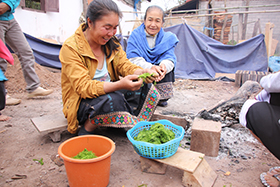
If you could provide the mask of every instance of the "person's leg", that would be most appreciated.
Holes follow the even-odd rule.
[[[118,91],[106,94],[93,99],[82,99],[77,113],[77,118],[81,127],[81,133],[92,134],[93,132],[98,126],[119,128],[132,127],[138,123],[139,121],[148,120],[151,118],[154,112],[160,96],[158,92],[155,87],[151,84],[144,84],[143,88],[135,96],[131,93],[123,91]],[[136,101],[132,107],[131,102],[128,101],[129,95],[133,97],[136,96],[137,103]]]
[[[19,25],[15,19],[14,19],[10,21],[10,27],[8,31],[5,36],[5,41],[8,45],[17,55],[21,64],[23,75],[27,85],[26,89],[29,93],[34,91],[35,89],[39,87],[40,83],[40,81],[35,71],[34,65],[35,61],[33,54],[33,52],[26,39]]]
[[[126,125],[130,125],[132,124],[126,123],[125,119],[129,119],[129,120],[133,125],[133,114],[132,110],[129,105],[125,100],[123,96],[120,92],[113,92],[108,94],[106,94],[92,99],[86,98],[88,99],[82,99],[77,113],[77,118],[81,127],[80,131],[79,131],[78,135],[93,134],[93,132],[98,126],[102,126],[121,127]]]
[[[251,132],[257,140],[267,147],[270,152],[279,159],[280,159],[279,143],[280,139],[280,107],[278,106],[272,105],[266,102],[257,102],[250,106],[247,112],[246,117],[246,126]],[[280,184],[277,178],[280,174],[280,168],[277,168],[277,170],[262,173],[260,176],[262,183],[267,186],[275,187],[279,187]]]
[[[0,38],[3,42],[4,44],[5,42],[5,35],[6,33],[9,29],[9,22],[7,21],[1,21],[0,19]],[[5,73],[7,68],[7,64],[6,60],[5,60],[1,58],[0,59],[0,67],[3,72],[4,73]]]
[[[9,23],[11,22],[7,21],[0,21],[0,38],[5,44],[5,37],[6,33],[9,29],[10,25]],[[6,105],[8,106],[12,105],[16,105],[22,102],[20,101],[22,100],[18,99],[12,98],[8,95],[6,95]],[[0,69],[5,73],[7,69],[7,64],[6,60],[5,60],[1,58],[0,59]]]
[[[159,92],[152,83],[148,84],[144,84],[139,90],[133,92],[129,91],[122,91],[127,102],[128,102],[130,106],[133,110],[133,114],[141,121],[145,120],[146,121],[150,120],[150,119],[155,111],[156,107],[158,104],[160,98],[160,94]]]
[[[4,83],[4,81],[0,81],[0,111],[4,109],[5,107],[6,102],[5,104],[6,100],[5,102],[6,98],[5,100],[6,93]]]
[[[28,97],[43,96],[50,95],[53,91],[51,90],[47,90],[40,87],[40,81],[38,75],[36,74],[34,64],[35,66],[35,59],[33,53],[33,52],[22,31],[19,25],[15,19],[14,19],[10,21],[10,27],[8,31],[5,36],[5,40],[8,45],[17,55],[21,64],[23,74],[26,84],[27,84],[26,89],[28,93]]]
[[[5,98],[6,92],[4,84],[4,81],[0,81],[0,111],[4,109],[5,107],[5,100],[6,100]],[[0,113],[0,121],[6,121],[10,119],[11,119],[11,117],[1,114],[1,111]]]
[[[280,151],[279,147],[280,137],[280,106],[278,106],[272,105],[266,102],[260,102],[253,104],[249,109],[246,115],[246,120],[247,122],[246,127],[252,131],[260,140],[274,156],[280,160]]]
[[[167,101],[172,97],[173,97],[173,82],[175,81],[174,76],[174,71],[169,72],[171,73],[166,74],[166,75],[161,81],[156,83],[155,87],[156,87],[160,94],[161,98],[158,104],[160,106],[164,107],[168,105]]]

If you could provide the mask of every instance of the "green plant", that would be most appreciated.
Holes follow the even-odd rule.
[[[238,43],[234,40],[231,40],[226,44],[231,45],[236,45]]]
[[[39,2],[34,0],[25,0],[25,7],[38,10],[41,10],[41,4],[39,0]]]

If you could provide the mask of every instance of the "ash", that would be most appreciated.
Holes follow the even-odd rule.
[[[227,157],[236,158],[240,158],[245,160],[255,158],[258,150],[251,144],[259,144],[258,140],[254,138],[254,137],[247,128],[245,128],[239,124],[237,124],[230,127],[223,127],[221,131],[219,150],[218,157],[217,155],[216,160],[223,159],[221,158]],[[191,139],[191,127],[186,130],[186,132],[185,136],[181,142],[181,146],[185,149],[190,149]]]
[[[255,155],[256,149],[249,143],[260,143],[253,136],[248,129],[247,129],[243,127],[234,128],[230,127],[223,127],[221,133],[220,142],[218,159],[225,156],[229,156],[235,158],[249,159],[257,157]]]

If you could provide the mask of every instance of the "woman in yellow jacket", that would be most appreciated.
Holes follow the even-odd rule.
[[[61,73],[62,98],[63,102],[63,111],[68,123],[68,131],[73,134],[77,132],[79,124],[81,128],[78,135],[91,134],[98,126],[117,127],[132,127],[138,122],[144,120],[149,120],[153,113],[158,102],[160,96],[152,83],[159,78],[158,73],[150,69],[145,69],[133,64],[127,59],[126,55],[115,36],[119,23],[119,19],[122,15],[117,6],[112,0],[93,0],[89,5],[86,18],[86,23],[81,24],[74,34],[65,41],[61,49],[59,57],[62,64]],[[153,75],[144,80],[146,84],[143,85],[143,80],[138,78],[142,73],[148,73]]]

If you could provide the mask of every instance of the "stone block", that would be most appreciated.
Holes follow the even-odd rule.
[[[205,120],[201,118],[195,118],[193,122],[192,128],[191,141],[190,150],[203,153],[207,156],[211,156],[214,157],[218,156],[220,139],[221,133],[221,123],[210,120]]]
[[[140,155],[141,171],[144,172],[156,174],[165,174],[167,166],[163,163],[157,162],[156,160],[145,158],[141,156]]]

